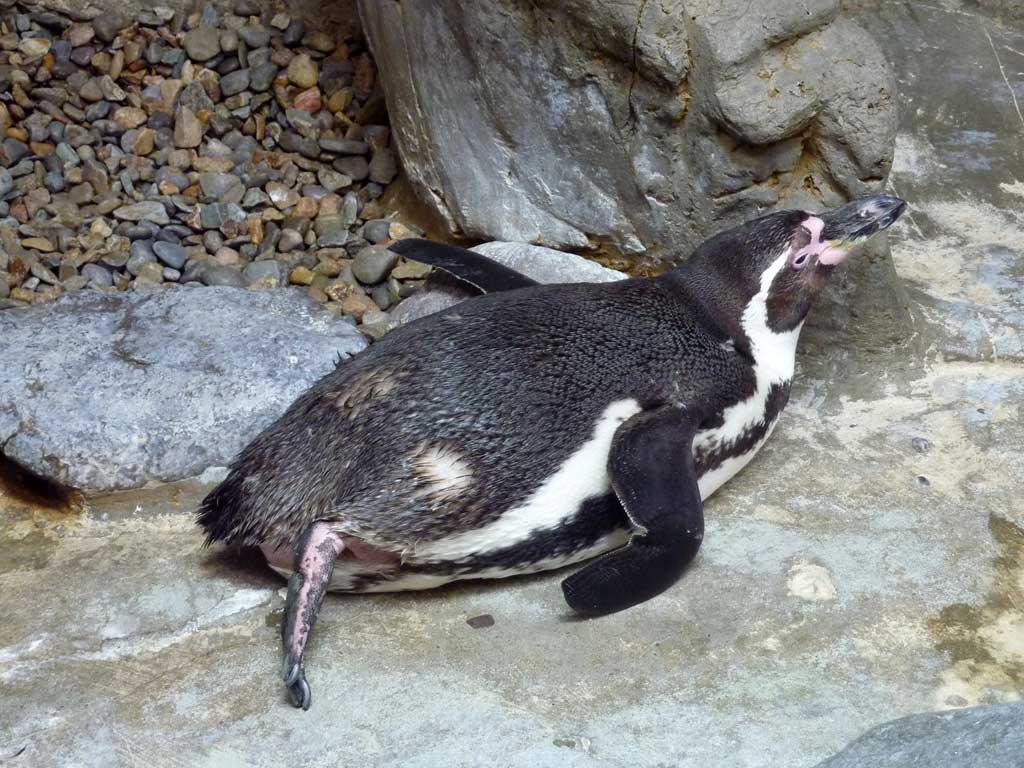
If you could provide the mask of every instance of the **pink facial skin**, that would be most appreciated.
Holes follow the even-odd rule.
[[[802,255],[817,256],[818,263],[829,266],[835,266],[844,262],[848,254],[848,249],[831,246],[828,242],[822,242],[821,237],[824,227],[824,222],[819,218],[812,215],[805,220],[803,226],[811,233],[811,241],[799,251],[793,254],[791,258],[791,263],[798,262]]]

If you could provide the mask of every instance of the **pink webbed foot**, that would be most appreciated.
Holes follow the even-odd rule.
[[[332,530],[328,523],[318,522],[306,529],[296,548],[293,574],[289,581],[282,632],[283,659],[282,674],[294,707],[309,710],[311,703],[311,691],[304,672],[304,654],[334,569],[335,561],[346,547],[341,535]]]

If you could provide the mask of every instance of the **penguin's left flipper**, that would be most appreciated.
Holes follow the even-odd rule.
[[[563,581],[562,588],[567,603],[578,614],[589,617],[605,615],[626,609],[656,596],[674,584],[697,553],[703,539],[704,527],[702,504],[692,452],[694,426],[683,410],[671,405],[635,415],[620,427],[614,437],[609,457],[609,472],[613,487],[635,530],[628,545],[600,557]]]
[[[398,241],[388,246],[389,250],[416,261],[430,265],[442,270],[461,282],[469,285],[483,293],[496,293],[536,285],[536,281],[483,255],[470,250],[446,244],[423,239],[411,238]]]

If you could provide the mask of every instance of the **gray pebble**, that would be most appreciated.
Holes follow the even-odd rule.
[[[92,57],[95,53],[95,49],[90,46],[75,47],[69,54],[69,60],[80,67],[88,66]]]
[[[129,257],[126,266],[127,271],[134,276],[138,276],[145,264],[156,262],[156,257],[153,251],[152,246],[148,241],[139,240],[132,243]]]
[[[3,141],[2,146],[4,155],[6,156],[7,164],[12,165],[18,162],[29,154],[30,150],[27,144],[16,139],[8,138]]]
[[[119,250],[113,250],[103,254],[100,259],[101,263],[116,270],[124,269],[129,257],[128,250]]]
[[[316,159],[320,153],[320,149],[315,139],[302,137],[295,133],[287,132],[282,135],[280,142],[281,147],[287,151],[293,152],[297,152],[305,157],[312,159]]]
[[[336,248],[344,246],[349,243],[349,233],[345,228],[341,228],[335,231],[330,231],[322,235],[318,235],[317,240],[317,245],[323,248]]]
[[[386,310],[391,306],[393,297],[387,283],[382,283],[374,288],[371,292],[371,297],[381,310]]]
[[[29,159],[25,159],[8,167],[8,170],[12,177],[17,178],[33,173],[34,167],[33,161]]]
[[[126,228],[123,233],[125,237],[127,237],[131,240],[145,240],[154,238],[160,233],[160,228],[151,222],[146,221]]]
[[[37,261],[32,263],[30,268],[31,274],[41,282],[51,285],[56,285],[60,282],[56,275],[42,262]]]
[[[304,240],[301,233],[293,229],[284,229],[277,244],[277,250],[282,253],[288,253],[303,245]]]
[[[262,205],[270,205],[270,200],[266,193],[262,190],[257,188],[252,188],[247,190],[241,202],[242,206],[246,208],[250,208]]]
[[[370,181],[366,184],[361,191],[361,194],[364,195],[366,200],[373,200],[378,198],[384,193],[384,186],[378,183]]]
[[[69,199],[77,205],[84,205],[91,201],[94,194],[94,190],[91,184],[87,183],[83,183],[72,187],[69,191]]]
[[[234,7],[234,12],[236,15],[245,17],[250,16],[255,16],[259,15],[261,11],[261,7],[257,0],[236,0]]]
[[[134,196],[135,190],[132,175],[129,171],[125,170],[120,173],[118,177],[119,181],[120,181],[122,190],[128,195]]]
[[[329,168],[321,168],[317,174],[317,178],[321,185],[331,192],[336,192],[347,187],[351,186],[353,180],[351,177]]]
[[[378,219],[366,222],[363,226],[362,231],[362,236],[372,243],[379,243],[389,238],[390,220],[384,219]]]
[[[355,181],[364,181],[369,175],[369,164],[365,157],[356,155],[354,156],[345,156],[336,159],[333,164],[333,169],[350,177]]]
[[[356,255],[352,265],[352,271],[357,280],[364,285],[372,285],[383,281],[396,264],[399,258],[397,254],[383,247],[372,245],[360,250]]]
[[[245,277],[238,269],[228,266],[214,264],[204,267],[199,274],[199,278],[202,283],[208,286],[218,286],[245,287],[249,284]]]
[[[200,224],[205,229],[218,229],[229,221],[241,222],[246,220],[245,211],[235,203],[213,203],[200,205]]]
[[[278,69],[276,65],[270,62],[253,65],[250,60],[251,65],[249,72],[250,87],[254,91],[262,93],[269,90],[277,74]]]
[[[339,230],[346,231],[349,225],[340,214],[331,214],[327,215],[321,215],[316,218],[314,222],[314,230],[318,236],[323,236],[331,234]]]
[[[126,15],[118,10],[108,8],[105,12],[99,15],[91,22],[97,38],[103,42],[108,43],[112,42],[119,31],[129,25],[130,21]]]
[[[295,46],[299,44],[305,34],[305,24],[300,20],[293,18],[283,32],[283,40],[286,45],[291,46]]]
[[[206,111],[215,111],[215,105],[206,92],[201,83],[195,81],[185,86],[180,93],[178,99],[178,105],[185,107],[195,113]]]
[[[250,49],[261,48],[269,44],[270,40],[270,33],[262,24],[246,24],[237,31],[240,38]]]
[[[352,226],[356,221],[358,217],[359,207],[359,200],[355,194],[349,192],[344,197],[340,213],[341,218],[345,223],[346,228]]]
[[[382,148],[374,154],[369,164],[370,178],[373,181],[382,184],[387,184],[391,182],[397,174],[398,170],[397,163],[393,151],[389,148]]]
[[[217,27],[220,22],[219,14],[214,6],[207,4],[203,6],[201,13],[200,23],[212,27]]]
[[[53,150],[53,154],[57,156],[66,167],[71,165],[76,166],[82,164],[82,160],[72,145],[62,140]]]
[[[249,87],[250,79],[250,71],[247,69],[241,69],[224,76],[220,79],[220,84],[222,92],[225,96],[231,96],[240,93]]]
[[[81,276],[85,278],[92,284],[102,287],[110,287],[113,283],[112,277],[110,271],[97,264],[90,263],[83,266],[81,270]]]
[[[156,255],[164,264],[173,269],[180,270],[184,265],[187,258],[187,254],[185,248],[178,244],[167,242],[157,242],[151,247]]]
[[[319,129],[316,119],[308,112],[298,109],[287,109],[286,114],[287,120],[298,133],[305,138],[310,138],[315,139]]]
[[[217,28],[203,24],[185,34],[183,45],[190,59],[200,62],[205,62],[220,53],[220,34]]]
[[[52,193],[57,193],[63,191],[66,184],[63,174],[57,171],[52,171],[54,172],[47,173],[44,179],[44,186]]]
[[[210,199],[222,202],[239,202],[243,193],[238,177],[232,174],[215,172],[205,172],[199,174],[199,182],[204,195]],[[238,200],[226,200],[225,196],[234,188],[238,188]]]
[[[286,271],[282,264],[273,260],[265,260],[251,263],[245,268],[244,275],[251,282],[255,282],[261,280],[274,280],[278,286],[283,285],[286,277]]]
[[[170,222],[167,212],[162,203],[154,201],[147,201],[125,206],[116,209],[112,212],[116,218],[129,221],[149,221],[159,224],[169,224]]]
[[[207,230],[203,236],[203,245],[210,254],[216,253],[224,244],[224,237],[216,230]]]
[[[222,51],[230,53],[237,51],[239,46],[239,38],[237,32],[234,30],[222,30],[220,34],[220,46]]]
[[[325,151],[338,154],[349,155],[364,155],[368,153],[369,149],[368,145],[364,142],[349,139],[330,137],[322,137],[319,141],[321,148]]]

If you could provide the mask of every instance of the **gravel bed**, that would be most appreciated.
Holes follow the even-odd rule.
[[[74,291],[158,290],[175,286],[234,286],[260,289],[299,284],[329,311],[346,317],[373,337],[387,326],[387,311],[421,286],[430,269],[399,258],[385,247],[393,240],[421,233],[383,215],[379,199],[399,171],[374,62],[362,39],[339,39],[295,17],[264,11],[250,0],[238,0],[227,14],[208,6],[188,16],[157,5],[133,20],[114,12],[83,23],[33,5],[0,0],[0,310],[45,302]]]

